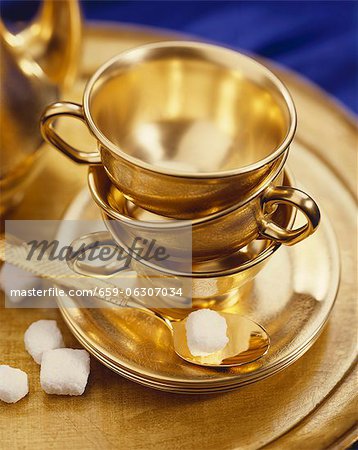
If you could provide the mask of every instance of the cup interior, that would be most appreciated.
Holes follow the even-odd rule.
[[[168,169],[191,174],[233,171],[256,163],[270,156],[282,145],[292,129],[292,110],[288,93],[276,77],[266,68],[251,58],[237,52],[212,45],[195,43],[169,42],[139,47],[119,55],[96,74],[90,83],[85,103],[95,131],[123,157],[134,158],[134,162],[148,164],[155,170],[164,171]]]

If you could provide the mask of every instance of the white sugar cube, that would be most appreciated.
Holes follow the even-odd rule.
[[[40,320],[31,324],[26,331],[24,336],[25,348],[38,364],[41,364],[42,355],[44,351],[65,347],[64,346],[62,335],[55,320]]]
[[[208,309],[202,309],[190,313],[186,320],[185,326],[186,330],[187,342],[190,353],[194,356],[206,356],[216,352],[224,348],[229,340],[227,336],[227,324],[225,318],[215,311]]]
[[[28,385],[28,378],[26,373],[19,369],[11,367],[7,365],[0,365],[0,400],[7,403],[14,403],[18,401],[27,395],[29,390]]]
[[[40,382],[43,389],[47,394],[68,395],[82,395],[86,386],[90,370],[90,360],[88,352],[84,350],[77,350],[65,348],[50,350],[43,353],[40,376]]]

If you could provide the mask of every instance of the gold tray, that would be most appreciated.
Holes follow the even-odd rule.
[[[70,399],[44,395],[38,384],[38,367],[23,350],[23,333],[32,321],[45,318],[54,318],[59,321],[68,346],[76,346],[76,342],[61,321],[57,310],[1,310],[0,350],[4,363],[18,366],[29,374],[31,395],[12,407],[0,406],[0,438],[4,448],[24,447],[29,448],[99,448],[108,449],[117,447],[145,449],[186,448],[291,449],[345,448],[356,438],[356,333],[356,244],[355,235],[356,215],[356,129],[353,117],[318,89],[291,72],[274,68],[292,92],[297,107],[299,119],[295,148],[291,154],[290,166],[295,175],[316,198],[329,216],[338,240],[342,265],[340,289],[329,322],[322,335],[305,355],[284,371],[274,376],[225,395],[197,396],[175,395],[148,389],[124,379],[93,360],[90,381],[84,396]],[[60,219],[75,195],[86,184],[86,168],[77,166],[52,149],[45,147],[44,161],[46,168],[27,192],[20,208],[9,219]],[[162,31],[138,27],[96,24],[86,28],[81,77],[74,90],[64,95],[66,99],[80,101],[84,82],[97,66],[122,49],[169,36]],[[60,125],[65,132],[73,129],[73,123]],[[92,139],[84,138],[79,124],[79,135],[90,147]],[[31,422],[23,421],[31,415]]]

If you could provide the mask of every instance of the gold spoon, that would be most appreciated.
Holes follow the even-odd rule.
[[[221,350],[206,356],[193,356],[188,348],[185,325],[187,318],[176,320],[172,320],[167,317],[158,309],[150,309],[139,300],[123,294],[113,297],[109,296],[104,298],[94,296],[90,298],[103,301],[122,307],[132,307],[153,315],[166,324],[172,333],[174,350],[179,357],[191,363],[202,366],[219,367],[231,367],[251,363],[262,357],[268,352],[270,345],[270,340],[266,331],[259,325],[252,320],[238,314],[232,313],[218,312],[227,322],[227,336],[229,340],[228,344]],[[73,277],[74,273],[65,262],[57,260],[50,260],[44,255],[38,259],[35,251],[31,260],[26,259],[29,253],[29,245],[12,240],[7,236],[7,241],[0,241],[0,259],[42,278],[49,279],[56,285],[64,289],[92,289],[94,293],[96,288],[112,288],[117,287],[102,279],[95,279],[88,277]]]
[[[148,312],[152,313],[166,324],[172,333],[174,350],[178,356],[187,361],[197,365],[215,367],[233,367],[254,362],[263,356],[268,352],[270,345],[270,339],[264,328],[250,319],[235,313],[218,312],[221,316],[225,318],[227,325],[227,336],[229,340],[227,344],[223,349],[205,356],[196,356],[192,355],[187,344],[186,327],[186,323],[187,317],[181,320],[173,321],[162,315],[159,310],[149,310],[145,307],[142,307]],[[133,300],[133,307],[139,307],[137,301]]]
[[[191,363],[204,366],[219,367],[231,367],[251,363],[262,357],[268,352],[270,345],[270,339],[265,329],[252,320],[238,314],[232,313],[219,312],[220,315],[226,319],[227,327],[227,336],[229,340],[228,344],[221,350],[206,356],[194,356],[191,354],[187,344],[185,324],[186,319],[176,322],[172,322],[173,338],[174,349],[178,356]]]

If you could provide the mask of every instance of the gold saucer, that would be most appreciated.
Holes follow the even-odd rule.
[[[329,315],[335,299],[339,281],[339,255],[335,237],[328,220],[325,216],[317,233],[296,247],[286,248],[281,247],[244,293],[237,304],[226,310],[246,316],[257,322],[266,329],[271,339],[270,352],[258,361],[239,367],[217,369],[195,366],[182,360],[175,354],[169,329],[159,320],[135,309],[119,309],[96,307],[89,309],[81,308],[77,299],[58,299],[63,317],[79,341],[98,359],[113,370],[129,379],[154,388],[179,393],[203,393],[227,391],[266,378],[291,364],[309,348],[318,336]],[[65,215],[64,220],[73,220],[70,229],[68,221],[63,232],[59,231],[58,240],[70,242],[84,233],[79,219],[93,220],[97,225],[102,215],[85,188],[75,199]]]

